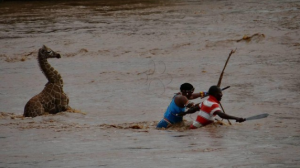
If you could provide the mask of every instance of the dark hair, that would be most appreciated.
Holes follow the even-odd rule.
[[[180,90],[190,90],[194,89],[193,85],[192,85],[189,83],[184,83],[180,86]]]
[[[217,94],[220,90],[220,88],[218,86],[214,85],[210,87],[208,93],[209,95],[213,95]]]

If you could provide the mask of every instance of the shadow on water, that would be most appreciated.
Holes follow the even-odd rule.
[[[48,1],[43,0],[41,1],[34,0],[16,1],[2,1],[0,3],[0,29],[2,29],[2,33],[0,33],[0,39],[10,39],[23,38],[29,35],[37,35],[53,33],[75,32],[83,30],[90,30],[92,31],[99,26],[103,28],[104,25],[108,25],[112,23],[116,23],[114,19],[123,18],[127,18],[131,15],[137,15],[139,16],[152,14],[145,10],[167,5],[171,5],[175,1],[170,0],[113,0],[109,1],[105,0],[98,0],[76,1],[66,0],[60,1],[56,0]]]
[[[39,9],[53,10],[58,9],[66,9],[74,7],[87,8],[93,10],[105,12],[110,11],[133,10],[138,9],[142,9],[164,4],[165,4],[171,1],[155,0],[109,0],[111,1],[103,0],[92,0],[82,1],[76,0],[78,1],[65,0],[61,1],[57,0],[46,1],[46,0],[39,1],[35,0],[27,0],[23,1],[13,0],[0,0],[0,14],[18,13],[26,11],[33,11]]]

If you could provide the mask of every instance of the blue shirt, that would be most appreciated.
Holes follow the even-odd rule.
[[[174,96],[170,104],[164,114],[164,118],[166,119],[173,124],[180,122],[184,119],[183,118],[182,116],[176,116],[176,114],[178,114],[182,112],[185,112],[186,108],[187,107],[182,108],[177,106],[175,102],[175,96]]]

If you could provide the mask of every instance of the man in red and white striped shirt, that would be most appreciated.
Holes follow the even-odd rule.
[[[213,123],[213,120],[214,116],[218,115],[220,117],[224,119],[232,119],[237,121],[235,122],[244,122],[245,120],[244,118],[240,118],[233,116],[228,115],[221,111],[220,104],[219,104],[221,100],[223,95],[221,90],[219,87],[215,86],[211,86],[208,93],[209,94],[209,98],[203,102],[191,108],[187,111],[180,114],[180,116],[187,115],[185,114],[195,113],[196,111],[200,111],[198,114],[196,119],[190,127],[191,129],[195,129],[209,124]]]

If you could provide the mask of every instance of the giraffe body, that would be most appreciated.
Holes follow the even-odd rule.
[[[48,80],[48,82],[42,92],[35,96],[30,99],[25,106],[24,111],[24,117],[34,117],[42,115],[47,113],[54,114],[55,114],[62,111],[66,111],[69,107],[69,100],[68,96],[64,93],[63,88],[63,81],[61,75],[48,63],[47,59],[50,58],[61,58],[60,54],[57,53],[53,51],[49,48],[45,46],[43,46],[40,50],[39,48],[38,60],[40,67],[42,71]]]

